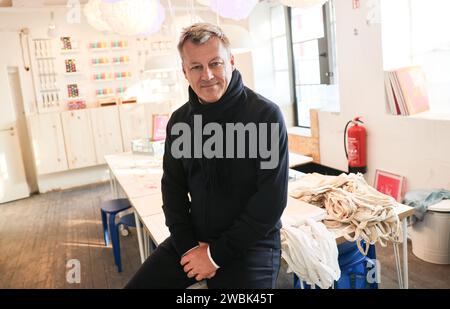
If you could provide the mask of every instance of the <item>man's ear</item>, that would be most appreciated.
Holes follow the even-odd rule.
[[[235,68],[234,55],[230,53],[230,62],[232,66],[233,70]]]

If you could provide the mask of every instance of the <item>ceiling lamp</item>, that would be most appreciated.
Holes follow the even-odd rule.
[[[111,29],[106,22],[102,19],[102,15],[100,9],[100,5],[102,1],[103,0],[89,0],[89,2],[85,5],[84,10],[84,14],[89,24],[95,29],[102,32],[111,32]]]
[[[240,0],[210,0],[210,6],[212,10],[222,17],[231,19],[236,20],[241,20],[247,18],[251,12],[258,2],[258,0],[248,0],[244,1]]]
[[[280,0],[281,4],[285,5],[286,6],[297,8],[306,9],[317,6],[321,6],[327,2],[329,0]]]
[[[166,16],[165,12],[165,8],[158,2],[158,10],[157,17],[151,27],[149,31],[145,32],[144,35],[150,35],[159,32],[165,20]]]
[[[149,29],[151,29],[158,17],[159,0],[103,0],[100,5],[100,10],[102,14],[102,17],[111,29],[117,34],[131,36],[144,34],[149,32]]]

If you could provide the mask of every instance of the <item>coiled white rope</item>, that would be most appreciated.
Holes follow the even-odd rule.
[[[323,289],[330,288],[335,281],[339,279],[341,274],[338,262],[338,251],[334,234],[328,231],[324,224],[310,219],[303,220],[299,222],[295,222],[292,220],[287,219],[283,221],[283,227],[281,230],[281,238],[282,256],[288,265],[288,273],[293,272],[304,281],[311,285],[316,285]]]
[[[353,242],[357,240],[362,239],[369,244],[374,244],[378,241],[382,246],[386,246],[386,241],[401,242],[400,223],[399,218],[393,209],[398,205],[392,197],[382,194],[367,184],[361,174],[343,174],[339,176],[326,176],[314,173],[305,176],[295,183],[295,188],[288,193],[293,197],[314,205],[327,209],[327,217],[324,221],[325,225],[330,229],[339,229],[347,241]],[[369,246],[367,245],[365,251],[361,246],[360,242],[357,241],[358,247],[361,252],[366,255]]]

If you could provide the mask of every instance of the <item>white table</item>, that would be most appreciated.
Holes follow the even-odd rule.
[[[162,174],[162,159],[149,156],[141,155],[135,155],[131,153],[124,153],[122,154],[104,156],[110,170],[111,180],[111,188],[117,198],[118,196],[118,190],[117,183],[120,185],[133,206],[136,220],[139,249],[142,264],[150,253],[149,248],[148,235],[157,246],[171,234],[165,224],[165,217],[162,208],[161,180]],[[399,204],[396,211],[402,223],[403,243],[403,276],[402,274],[399,254],[398,245],[394,243],[394,248],[399,284],[400,288],[408,288],[408,262],[407,239],[407,217],[414,215],[414,209],[406,205]],[[312,217],[319,221],[323,216],[323,210],[304,207],[297,200],[289,198],[284,216],[295,216]],[[290,163],[290,167],[296,166],[312,162],[312,158],[300,155],[289,153]],[[337,232],[336,239],[338,244],[344,242],[345,238]],[[301,174],[290,169],[290,175],[302,176]]]
[[[289,152],[289,167],[293,167],[313,162],[313,158],[308,156],[306,156],[299,154]]]

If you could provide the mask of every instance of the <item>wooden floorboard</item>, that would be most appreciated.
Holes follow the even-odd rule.
[[[138,245],[135,230],[127,237],[120,236],[123,269],[123,273],[118,273],[114,261],[111,246],[104,246],[100,212],[100,203],[111,198],[109,183],[59,192],[52,192],[1,205],[0,228],[0,288],[122,288],[139,268],[140,262]],[[409,245],[409,288],[450,288],[450,265],[436,265],[422,261],[413,255]],[[377,246],[377,256],[381,265],[381,279],[380,288],[397,288],[397,281],[392,246],[384,248]],[[78,259],[81,264],[81,284],[71,284],[66,281],[66,262],[71,259]],[[286,263],[282,262],[277,288],[292,288],[293,276],[286,273],[287,267]]]

